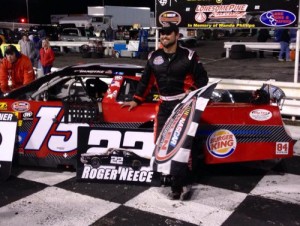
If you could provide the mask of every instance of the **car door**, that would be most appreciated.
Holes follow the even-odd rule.
[[[55,167],[59,165],[76,165],[77,141],[77,131],[79,126],[89,126],[89,123],[93,120],[92,116],[96,116],[100,112],[92,109],[98,109],[98,104],[89,97],[85,89],[83,81],[80,77],[67,77],[54,80],[44,84],[37,91],[26,94],[27,99],[13,102],[12,104],[19,107],[14,107],[13,111],[18,113],[19,117],[18,137],[19,151],[19,163],[27,165],[37,165]]]

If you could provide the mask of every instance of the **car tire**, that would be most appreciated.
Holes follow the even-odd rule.
[[[90,165],[94,168],[99,168],[101,164],[101,162],[100,158],[96,157],[93,157],[90,162]]]
[[[142,163],[141,165],[141,161],[137,160],[133,160],[132,165],[133,170],[140,170]]]

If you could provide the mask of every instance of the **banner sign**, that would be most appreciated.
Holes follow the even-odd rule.
[[[289,27],[293,28],[297,27],[298,18],[298,0],[234,0],[236,1],[228,0],[156,0],[156,26],[161,27],[166,22],[171,22],[175,23],[180,27],[184,27],[194,29],[246,29],[262,27]]]
[[[189,163],[193,141],[193,140],[198,129],[198,124],[202,114],[205,109],[216,86],[218,82],[215,82],[199,89],[190,92],[175,108],[165,124],[157,141],[150,165],[153,170],[168,175],[177,175],[185,169]]]
[[[102,128],[78,127],[78,143],[77,176],[77,181],[83,181],[103,183],[117,183],[140,184],[145,185],[160,186],[160,174],[150,170],[150,161],[154,148],[154,139],[153,130],[142,129],[108,128]]]
[[[0,181],[6,180],[10,175],[14,150],[15,148],[16,139],[17,119],[13,113],[0,113]]]

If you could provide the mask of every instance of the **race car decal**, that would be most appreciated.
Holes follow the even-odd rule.
[[[28,112],[24,112],[22,115],[22,120],[33,120],[34,115],[32,111],[26,111]]]
[[[287,142],[276,142],[276,154],[279,155],[288,155],[289,147],[289,143]]]
[[[5,102],[0,102],[0,110],[7,110],[7,103]]]
[[[270,111],[263,109],[254,109],[256,110],[252,110],[249,115],[253,120],[260,121],[264,121],[268,120],[272,118],[272,113]]]
[[[0,180],[5,180],[9,177],[11,170],[13,155],[14,150],[15,146],[16,133],[17,125],[17,120],[13,113],[0,113]]]
[[[88,126],[88,124],[82,123],[71,123],[69,124],[63,123],[63,121],[55,125],[54,126],[56,116],[58,116],[63,107],[41,107],[36,116],[39,119],[29,137],[25,145],[24,150],[32,150],[39,151],[45,140],[50,131],[54,130],[58,134],[62,134],[58,132],[63,132],[68,133],[68,135],[64,134],[65,135],[55,135],[55,133],[49,137],[48,143],[48,147],[51,151],[58,152],[68,152],[76,150],[77,146],[77,128],[80,126]]]
[[[225,158],[229,156],[235,151],[237,144],[237,142],[235,136],[231,131],[227,130],[218,130],[211,134],[208,138],[206,144],[207,149],[212,156],[219,158]]]
[[[293,140],[286,132],[283,126],[269,126],[263,125],[265,126],[251,125],[203,125],[197,130],[196,136],[202,137],[206,139],[213,133],[218,130],[224,129],[230,131],[234,134],[238,143],[248,143],[269,142],[289,142]]]
[[[158,186],[160,185],[159,174],[156,173],[150,170],[150,158],[154,149],[153,136],[153,131],[145,129],[128,129],[120,128],[116,129],[106,128],[95,128],[79,127],[78,130],[78,144],[77,179],[81,181],[111,182],[116,183],[134,183]]]
[[[11,107],[12,107],[13,110],[19,112],[25,112],[29,110],[30,108],[30,104],[28,102],[22,101],[16,101],[18,102],[14,102]]]

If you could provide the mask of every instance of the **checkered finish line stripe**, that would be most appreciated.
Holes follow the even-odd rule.
[[[193,185],[191,199],[185,202],[169,200],[166,195],[170,191],[170,187],[152,187],[122,184],[84,183],[76,181],[75,172],[48,170],[37,168],[33,169],[21,167],[13,169],[13,176],[0,185],[0,225],[108,225],[112,226],[135,225],[181,225],[190,226],[201,225],[216,226],[239,225],[299,225],[300,219],[299,211],[300,207],[300,157],[294,157],[280,162],[268,161],[238,164],[203,166],[199,169],[198,175]]]

